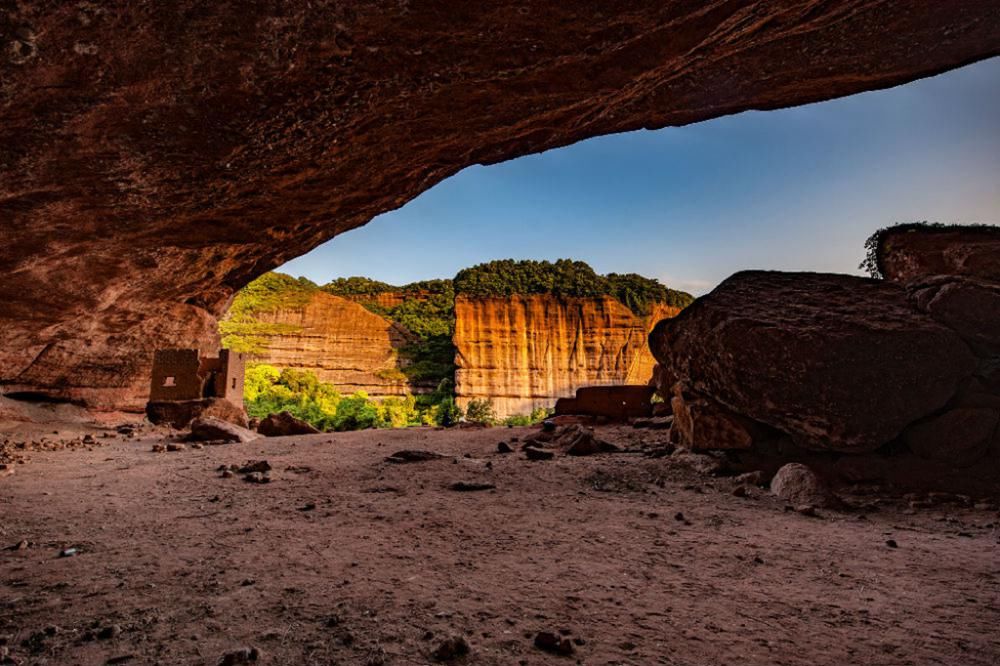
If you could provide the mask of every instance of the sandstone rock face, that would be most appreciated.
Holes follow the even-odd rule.
[[[0,304],[0,382],[98,405],[142,407],[154,348],[217,348],[216,320],[235,291],[251,279],[412,198],[467,165],[493,163],[611,132],[686,124],[743,110],[784,107],[895,85],[1000,53],[1000,28],[994,3],[978,0],[908,3],[767,1],[719,2],[633,2],[609,9],[605,2],[439,2],[249,3],[230,0],[145,3],[111,0],[99,3],[19,2],[0,11]]]
[[[960,335],[915,309],[902,286],[843,275],[749,271],[735,274],[673,319],[659,323],[649,337],[653,354],[665,367],[664,376],[678,379],[685,390],[730,411],[788,433],[798,445],[808,448],[852,452],[872,450],[898,436],[906,426],[944,407],[977,368],[977,360]],[[712,446],[707,442],[695,442],[696,446]],[[674,406],[678,422],[684,421]]]
[[[941,275],[963,276],[1000,283],[1000,227],[946,227],[942,228],[928,227],[913,228],[905,226],[897,230],[891,228],[881,235],[877,256],[879,268],[885,278],[892,281],[904,283],[920,278]]]
[[[552,407],[558,398],[572,396],[578,387],[615,384],[645,384],[652,375],[654,361],[647,347],[646,337],[650,327],[662,318],[675,315],[678,310],[665,305],[656,306],[649,317],[639,317],[614,298],[564,298],[548,295],[526,295],[497,298],[479,298],[457,297],[455,305],[456,395],[463,406],[473,399],[491,399],[498,417],[528,413],[536,407]]]
[[[399,358],[398,349],[414,339],[405,329],[350,300],[318,291],[302,307],[286,308],[255,315],[259,323],[280,325],[280,332],[259,334],[266,339],[266,349],[254,359],[281,368],[290,368],[314,372],[320,380],[334,385],[343,393],[348,394],[361,390],[374,397],[406,394],[410,389],[398,367],[406,361]]]

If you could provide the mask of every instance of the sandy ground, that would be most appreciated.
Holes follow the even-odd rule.
[[[981,665],[1000,663],[1000,521],[995,504],[928,503],[914,510],[905,499],[881,501],[877,510],[821,511],[818,518],[787,511],[784,503],[755,487],[747,498],[734,496],[732,480],[702,477],[664,458],[612,454],[538,462],[496,453],[497,441],[527,434],[526,429],[439,430],[417,429],[282,438],[169,453],[151,453],[152,440],[103,439],[91,450],[39,452],[0,482],[0,546],[15,548],[0,551],[0,662],[31,664],[215,664],[239,647],[257,647],[264,664],[425,664],[445,637],[462,635],[472,650],[455,664],[790,664]],[[266,486],[218,476],[217,467],[265,458],[274,467]],[[575,643],[572,656],[549,655],[532,645],[538,631],[563,632]],[[447,454],[441,459],[403,465],[384,463],[384,457],[400,449],[425,449]],[[448,487],[458,481],[493,483],[494,490],[458,493]],[[75,556],[59,557],[65,548],[78,548]]]

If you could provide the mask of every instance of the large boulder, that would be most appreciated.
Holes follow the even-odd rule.
[[[258,433],[268,437],[316,434],[320,432],[319,430],[307,422],[296,417],[286,411],[275,414],[271,414],[261,421],[257,429]]]
[[[191,422],[191,431],[187,439],[194,441],[212,441],[242,443],[250,442],[261,437],[256,433],[247,429],[221,420],[213,417],[200,417]]]
[[[1000,434],[998,427],[1000,420],[1000,409],[986,407],[959,407],[910,426],[904,433],[903,440],[913,452],[922,457],[960,467],[971,465],[983,457]]]
[[[835,507],[840,503],[822,479],[811,469],[805,465],[798,463],[790,463],[781,467],[772,479],[770,486],[771,492],[778,497],[794,505],[801,506],[828,507]]]
[[[875,258],[879,271],[887,280],[904,283],[924,277],[938,275],[966,276],[993,282],[1000,282],[1000,227],[974,226],[933,226],[917,224],[896,226],[879,232]]]
[[[1000,349],[1000,282],[991,282],[979,279],[940,275],[914,281],[908,284],[908,290],[916,307],[947,327],[952,329],[986,356]]]
[[[791,436],[795,443],[805,448],[851,452],[871,451],[897,437],[908,425],[943,408],[975,370],[978,362],[965,341],[955,332],[915,308],[901,285],[844,275],[748,271],[735,274],[673,319],[661,321],[649,336],[652,353],[664,367],[663,376],[679,380],[691,394],[704,396],[721,408],[772,427]]]

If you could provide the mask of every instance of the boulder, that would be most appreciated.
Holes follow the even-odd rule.
[[[176,429],[186,428],[191,422],[200,417],[211,417],[243,427],[248,427],[248,419],[243,407],[223,398],[206,398],[202,399],[169,401],[151,401],[146,404],[146,415],[151,422],[158,425],[168,425]]]
[[[295,417],[286,410],[276,414],[271,414],[261,421],[257,429],[258,433],[268,437],[275,437],[284,436],[318,434],[319,430],[304,420]]]
[[[742,419],[709,398],[684,396],[680,383],[675,388],[675,394],[671,401],[674,416],[670,431],[670,440],[675,444],[693,450],[749,449],[753,443],[753,437]]]
[[[608,385],[577,388],[575,398],[560,398],[555,405],[555,415],[578,415],[598,417],[624,421],[630,418],[648,417],[652,415],[652,398],[656,388],[648,385]]]
[[[871,451],[898,436],[908,425],[944,407],[963,381],[970,379],[978,363],[967,343],[954,331],[914,308],[903,286],[882,281],[832,274],[749,271],[735,274],[674,318],[661,321],[649,336],[652,353],[665,368],[665,375],[678,378],[693,396],[706,400],[695,409],[684,401],[674,403],[675,429],[697,446],[705,447],[698,422],[717,423],[719,410],[746,417],[790,435],[797,445],[810,449],[850,452]]]
[[[949,226],[937,227],[925,225],[901,225],[881,232],[876,253],[877,266],[885,279],[896,282],[906,283],[916,279],[939,275],[966,276],[992,282],[1000,282],[1000,227]]]
[[[950,410],[940,415],[910,426],[903,434],[903,439],[911,451],[922,457],[959,466],[969,466],[983,457],[998,434],[998,423],[1000,423],[1000,410],[988,408],[962,407]]]
[[[244,428],[213,417],[199,417],[190,424],[191,431],[187,439],[194,441],[212,441],[235,442],[243,443],[252,441],[261,437],[256,433]]]
[[[914,305],[940,323],[956,332],[971,345],[982,350],[981,354],[985,355],[992,351],[1000,350],[1000,282],[989,282],[984,280],[941,275],[911,282],[907,288]]]
[[[790,463],[781,467],[772,479],[770,487],[773,494],[795,506],[831,507],[839,504],[827,486],[808,466],[798,463]]]

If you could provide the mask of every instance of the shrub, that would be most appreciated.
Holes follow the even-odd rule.
[[[466,420],[470,422],[490,425],[494,425],[497,421],[494,408],[492,402],[487,399],[474,399],[467,404],[465,414]]]

